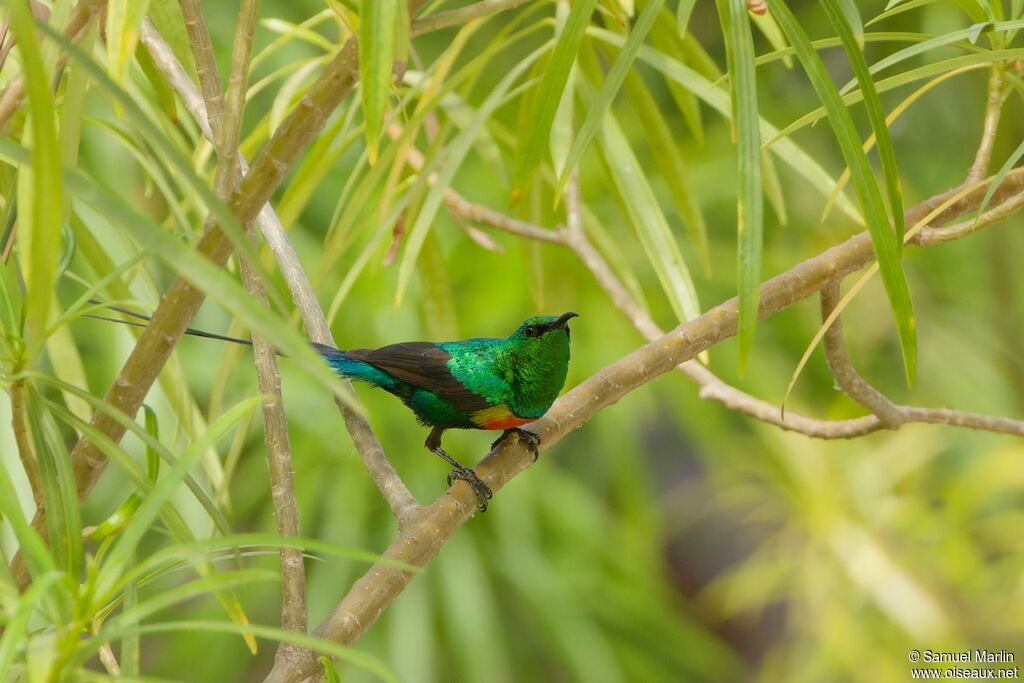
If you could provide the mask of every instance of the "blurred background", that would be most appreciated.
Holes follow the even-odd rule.
[[[1024,443],[1017,437],[921,424],[850,440],[825,441],[781,430],[699,398],[696,386],[680,373],[668,373],[610,406],[552,448],[461,529],[356,646],[388,663],[402,681],[907,681],[909,650],[1008,649],[1024,659]],[[569,388],[643,344],[642,338],[569,250],[463,224],[442,208],[434,219],[404,296],[395,304],[403,245],[402,227],[377,233],[391,207],[382,181],[351,190],[370,173],[351,95],[274,200],[342,347],[374,347],[397,341],[507,335],[529,314],[574,311]],[[876,277],[843,316],[853,366],[897,403],[947,407],[1018,418],[1024,413],[1023,223],[1013,215],[1006,222],[949,245],[907,249],[904,264],[917,315],[921,357],[916,384],[907,389],[888,301]],[[630,72],[653,97],[670,130],[706,229],[708,269],[663,174],[634,97],[619,95],[611,107],[681,248],[703,310],[736,295],[736,151],[727,119],[697,99],[698,125],[662,72],[639,60]],[[326,389],[285,360],[283,382],[303,536],[380,553],[396,535],[395,523],[363,468]],[[962,183],[981,137],[989,70],[982,66],[933,87],[891,125],[906,207]],[[262,0],[251,99],[242,133],[250,159],[339,42],[346,6],[309,0]],[[150,398],[166,445],[180,452],[218,414],[256,391],[249,349],[185,338]],[[176,232],[176,211],[198,232],[203,214],[193,198],[159,188],[132,120],[92,89],[86,103],[78,166]],[[436,110],[436,140],[451,142],[502,77],[550,37],[556,3],[536,2],[493,17],[470,36],[458,64],[479,63],[479,71]],[[452,186],[470,200],[550,228],[564,221],[564,205],[553,208],[550,171],[518,202],[513,201],[513,173],[525,94],[495,109],[454,178]],[[663,328],[679,321],[638,238],[600,145],[594,144],[580,162],[587,231]],[[775,163],[779,189],[765,208],[763,280],[863,230],[837,208],[821,219],[827,196],[785,161]],[[813,297],[759,323],[747,369],[741,377],[735,338],[711,348],[708,367],[733,386],[777,405],[820,320],[819,302]],[[196,472],[236,532],[274,530],[261,422],[256,412]],[[259,681],[273,662],[272,642],[253,657],[237,635],[185,631],[144,637],[141,669],[152,676],[193,681]],[[391,395],[358,387],[371,424],[400,473],[421,502],[443,494],[447,467],[422,447],[426,432]],[[867,62],[977,23],[956,2],[913,3],[865,28]],[[715,80],[727,63],[715,3],[696,2],[685,39],[679,37],[675,2],[668,2],[648,42]],[[57,294],[67,304],[108,273],[83,244],[88,233],[116,267],[132,255],[133,242],[103,216],[81,204],[71,222],[79,244]],[[798,63],[773,58],[757,68],[760,115],[780,129],[821,106]],[[91,394],[102,395],[131,349],[135,331],[79,318],[68,324]],[[850,419],[866,412],[837,389],[818,349],[797,381],[786,410],[825,419]],[[211,151],[180,104],[175,121],[160,113],[159,94],[137,63],[123,86],[147,106],[202,175],[212,171]],[[315,554],[307,562],[311,626],[319,622],[368,566],[363,562]],[[1019,65],[1007,56],[1006,102],[995,142],[991,173],[1002,165],[1024,136]],[[823,121],[794,131],[790,138],[833,178],[845,168],[829,124]],[[111,466],[82,511],[83,524],[98,524],[120,505],[133,484]],[[151,311],[173,273],[150,257],[124,277],[137,305]],[[252,622],[277,625],[280,587],[272,581],[239,588],[237,595]],[[223,74],[229,69],[237,2],[203,6]],[[882,74],[888,76],[993,48],[984,36],[923,51]],[[415,37],[409,70],[421,73],[451,47],[460,26]],[[448,432],[445,449],[467,464],[485,455],[492,434]],[[159,615],[160,620],[224,619],[222,607],[210,597],[184,602]],[[819,3],[792,2],[791,8],[812,40],[835,35]],[[246,330],[215,302],[206,303],[192,326],[244,337]],[[182,491],[173,500],[198,535],[210,534],[211,523],[194,499]],[[838,85],[853,77],[841,46],[818,51]],[[10,434],[3,430],[0,449],[30,511]],[[589,35],[582,46],[605,70],[617,52]],[[887,113],[926,81],[881,91]],[[541,25],[483,59],[507,29]],[[150,11],[165,35],[175,23],[168,2]],[[624,33],[603,2],[591,25]],[[343,681],[376,680],[361,668],[338,665]],[[856,3],[866,23],[884,12],[884,2]],[[169,541],[154,531],[139,550],[143,555]],[[759,56],[776,50],[756,28],[753,41]],[[850,107],[863,138],[870,132],[861,105]],[[122,445],[141,462],[144,448],[130,435]],[[171,574],[140,590],[157,591],[182,579]],[[276,571],[275,552],[249,561]],[[269,286],[289,297],[277,275]],[[0,414],[9,423],[5,394]]]

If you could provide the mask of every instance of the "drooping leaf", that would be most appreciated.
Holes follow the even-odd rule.
[[[106,7],[106,29],[107,57],[109,74],[114,81],[121,83],[125,78],[138,42],[140,28],[148,10],[150,0],[108,0]]]
[[[516,159],[515,182],[514,190],[526,187],[548,148],[549,137],[557,109],[564,96],[569,76],[587,26],[596,5],[596,0],[580,0],[573,2],[556,41],[550,60],[544,70],[542,79],[534,97],[527,119],[530,123]]]
[[[739,304],[738,327],[740,372],[744,372],[753,344],[753,337],[758,317],[763,231],[763,202],[760,124],[758,108],[753,42],[745,0],[719,0],[719,14],[725,33],[732,97],[733,120],[738,147],[738,201],[737,205],[738,291]]]
[[[19,169],[18,204],[21,208],[17,238],[23,266],[26,285],[24,318],[26,347],[30,358],[40,351],[44,331],[48,324],[54,284],[60,252],[60,236],[63,217],[63,186],[61,180],[61,157],[56,126],[51,74],[46,71],[40,50],[40,46],[27,0],[14,0],[8,4],[11,21],[17,40],[17,47],[22,58],[29,113],[29,122],[22,138],[32,151],[32,167]]]
[[[856,8],[851,9],[843,6],[847,0],[822,0],[822,4],[843,43],[845,50],[863,94],[865,107],[877,142],[877,147],[885,181],[891,215],[891,221],[895,228],[898,249],[902,249],[903,237],[905,230],[904,224],[901,182],[894,149],[890,138],[884,110],[861,50],[863,42],[854,32],[857,27],[849,25],[851,10],[856,16]],[[853,17],[859,22],[859,16]]]
[[[785,3],[780,0],[769,0],[769,6],[792,45],[826,111],[844,157],[851,171],[851,178],[862,207],[877,257],[884,286],[888,295],[903,353],[904,367],[908,384],[913,384],[916,368],[916,325],[909,291],[900,260],[902,247],[890,225],[880,193],[850,114],[820,59],[803,30]]]
[[[593,137],[603,124],[604,116],[628,72],[632,67],[638,51],[654,23],[665,0],[649,0],[622,45],[621,50],[603,82],[592,107],[588,110],[587,115],[574,140],[564,167],[561,172],[555,192],[556,202],[561,197],[568,180]]]
[[[360,7],[359,53],[359,66],[366,135],[370,164],[375,163],[391,81],[392,67],[395,55],[395,44],[398,4],[398,0],[362,0]]]

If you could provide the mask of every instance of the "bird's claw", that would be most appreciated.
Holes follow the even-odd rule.
[[[464,480],[469,484],[478,498],[478,506],[481,512],[486,512],[489,499],[493,496],[493,492],[487,484],[480,479],[472,469],[464,467],[460,469],[455,469],[449,472],[447,479],[449,487],[456,480]]]
[[[533,456],[533,460],[535,463],[539,456],[540,437],[536,434],[525,429],[517,427],[511,429],[505,430],[502,435],[492,443],[491,450],[493,450],[505,440],[511,434],[516,434],[520,440],[524,442]]]

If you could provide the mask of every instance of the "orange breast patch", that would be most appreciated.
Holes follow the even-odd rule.
[[[506,405],[502,404],[497,406],[477,411],[472,414],[472,418],[474,423],[483,428],[489,430],[505,430],[514,428],[535,421],[535,419],[527,418],[520,418],[514,415]]]

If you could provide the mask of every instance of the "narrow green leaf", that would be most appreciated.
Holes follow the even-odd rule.
[[[186,452],[148,494],[131,521],[115,542],[105,562],[106,571],[98,578],[96,592],[101,595],[110,588],[110,582],[122,574],[137,546],[162,508],[163,504],[182,482],[186,475],[208,447],[216,443],[242,416],[256,407],[264,397],[258,394],[241,401],[215,420],[204,435],[190,446]]]
[[[634,71],[629,74],[624,82],[623,87],[631,106],[635,112],[663,179],[669,189],[673,204],[689,235],[705,275],[711,275],[711,261],[705,222],[698,199],[692,186],[686,164],[679,149],[679,144],[661,113],[659,107],[640,74]]]
[[[674,236],[640,165],[612,113],[607,110],[600,134],[601,150],[607,161],[607,165],[633,225],[676,316],[682,321],[691,320],[700,315],[700,308],[695,288]]]
[[[884,285],[889,298],[903,353],[907,383],[912,385],[916,370],[916,326],[910,294],[900,261],[901,247],[890,225],[881,196],[851,117],[827,71],[803,30],[783,1],[769,0],[769,6],[796,52],[819,98],[823,103],[846,162],[851,171],[851,178],[862,207],[874,247]]]
[[[882,12],[869,21],[865,23],[865,26],[870,26],[874,24],[885,20],[897,15],[917,8],[945,1],[943,0],[910,0],[906,2],[902,0],[890,0]]]
[[[599,217],[589,208],[587,204],[583,204],[584,226],[595,247],[602,253],[628,291],[644,311],[650,311],[650,307],[624,246],[602,223]]]
[[[362,0],[360,7],[359,48],[359,66],[366,134],[370,164],[376,164],[378,149],[392,76],[392,69],[394,60],[398,4],[397,0]]]
[[[17,235],[26,284],[25,305],[25,341],[30,358],[39,352],[47,324],[60,251],[60,232],[63,215],[63,195],[61,177],[61,159],[56,127],[51,75],[46,72],[27,0],[15,0],[7,4],[22,60],[29,109],[29,118],[23,139],[32,151],[32,167],[19,169],[18,205],[29,210],[20,212],[20,225]]]
[[[684,43],[687,41],[675,27],[675,19],[667,8],[663,8],[661,13],[651,30],[650,35],[651,44],[658,50],[682,62],[686,62]],[[704,139],[703,122],[699,101],[695,95],[679,85],[676,81],[662,76],[675,103],[698,144],[702,144]]]
[[[138,634],[127,634],[121,639],[120,658],[120,663],[123,675],[128,676],[139,675],[141,663],[141,640]],[[138,583],[134,581],[126,582],[123,594],[123,606],[125,612],[134,609],[138,603]],[[136,558],[134,553],[130,556],[128,567],[129,571],[136,563]]]
[[[828,12],[837,14],[844,21],[851,31],[854,37],[855,42],[859,49],[863,49],[864,45],[864,25],[859,11],[854,0],[827,0],[829,7]]]
[[[77,489],[69,455],[52,417],[43,411],[39,394],[31,384],[26,387],[26,411],[33,448],[39,464],[46,510],[51,552],[55,557],[60,568],[71,576],[80,576],[83,555],[81,521]]]
[[[788,221],[787,216],[784,193],[774,156],[767,150],[762,149],[762,169],[764,194],[772,208],[780,225],[786,225]]]
[[[155,480],[153,463],[149,462],[147,468],[151,477],[146,478],[136,464],[123,450],[116,446],[112,449],[97,442],[95,429],[56,403],[46,399],[46,404],[53,414],[77,431],[82,433],[101,449],[107,457],[113,460],[124,469],[140,491],[150,491]],[[34,375],[35,379],[53,386],[70,395],[76,395],[82,400],[90,402],[95,409],[102,411],[140,438],[147,450],[147,461],[151,451],[173,466],[178,461],[158,440],[122,413],[115,411],[103,400],[57,379],[43,375]],[[221,512],[191,474],[185,477],[185,484],[208,515],[218,531],[225,535],[231,533],[231,528]],[[110,519],[114,520],[107,527],[111,533],[118,532],[123,528],[123,523],[119,524],[116,513]],[[121,515],[125,524],[138,506],[129,507],[127,503],[120,508],[127,512]],[[177,529],[187,529],[183,523]],[[101,533],[94,533],[94,537],[102,537]]]
[[[104,642],[122,637],[131,631],[142,635],[163,633],[186,632],[194,635],[205,633],[251,634],[257,637],[280,642],[288,642],[347,661],[375,675],[388,683],[400,683],[392,670],[378,658],[330,640],[258,624],[240,624],[212,621],[171,621],[126,627],[115,632],[108,632],[104,629],[95,637],[86,642],[75,654],[78,658],[92,656]]]
[[[331,658],[322,655],[319,660],[324,669],[325,675],[325,683],[341,683],[340,677],[335,667]]]
[[[150,482],[155,484],[159,476],[160,464],[160,456],[156,449],[148,442],[146,446],[147,475]],[[144,419],[144,423],[146,431],[152,438],[154,442],[159,442],[159,425],[156,413],[152,407],[147,404],[143,404]]]
[[[407,61],[409,56],[410,44],[411,17],[409,13],[408,0],[396,0],[397,4],[396,11],[396,19],[394,59],[403,63]]]
[[[213,574],[149,595],[130,610],[126,605],[120,614],[108,621],[107,625],[111,631],[117,632],[126,627],[125,631],[163,610],[194,598],[206,596],[219,591],[226,591],[232,588],[262,581],[272,581],[280,578],[278,573],[272,570],[253,568],[246,568]]]
[[[171,121],[177,121],[177,109],[175,93],[158,67],[146,48],[141,44],[136,47],[135,56],[138,63],[154,91],[157,100],[165,116]]]
[[[719,13],[726,38],[728,69],[733,90],[732,105],[738,145],[738,194],[737,217],[739,314],[738,319],[739,355],[739,372],[743,373],[748,362],[758,317],[763,235],[763,202],[761,149],[753,40],[750,28],[745,0],[719,0]]]
[[[894,149],[889,134],[885,113],[862,53],[863,39],[862,28],[860,38],[855,33],[857,27],[850,24],[850,13],[856,14],[856,7],[851,9],[843,6],[850,0],[821,0],[821,3],[841,40],[862,92],[866,111],[876,138],[876,143],[886,186],[892,223],[895,227],[897,249],[902,250],[904,230],[903,204],[900,177]],[[859,16],[854,16],[855,21],[859,21]]]
[[[568,157],[559,177],[555,192],[556,202],[560,200],[566,184],[588,145],[603,123],[604,116],[628,72],[632,66],[642,43],[653,25],[665,0],[648,0],[624,42],[621,50],[606,77],[598,93],[593,107],[588,110],[587,115],[570,149]]]
[[[697,0],[679,0],[676,17],[677,27],[680,36],[682,36],[688,31],[688,23]]]
[[[106,7],[106,30],[107,58],[109,73],[112,79],[119,83],[123,82],[127,74],[138,40],[141,24],[147,13],[150,0],[108,0]]]
[[[569,76],[587,26],[596,5],[596,0],[578,0],[573,3],[560,33],[557,37],[554,49],[534,98],[528,119],[530,123],[516,159],[515,179],[513,193],[520,192],[529,185],[532,176],[547,150],[549,138],[556,112],[565,92]]]
[[[1024,28],[1024,20],[999,22],[985,22],[966,28],[938,35],[915,43],[905,48],[896,51],[871,65],[868,72],[873,76],[888,68],[906,61],[916,56],[967,40],[973,42],[972,37],[976,38],[977,32],[983,29],[996,33],[1010,32],[1015,29]],[[845,95],[856,85],[860,84],[859,79],[855,78],[845,83],[840,90],[840,94]]]
[[[784,51],[788,46],[780,28],[772,15],[767,12],[759,14],[748,12],[749,19],[753,22],[775,50]],[[786,68],[792,68],[792,57],[787,53],[782,59]]]
[[[198,82],[198,77],[192,52],[190,48],[187,30],[181,8],[180,0],[150,0],[148,11],[148,16],[163,38],[170,46],[175,56],[188,73],[194,82]]]
[[[549,141],[552,161],[555,174],[560,174],[565,165],[572,142],[574,134],[575,104],[575,86],[574,82],[576,71],[575,66],[570,72],[568,81],[552,123]]]

